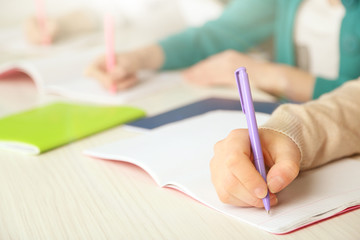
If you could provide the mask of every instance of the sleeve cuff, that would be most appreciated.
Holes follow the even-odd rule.
[[[300,106],[291,105],[291,109],[289,104],[284,104],[274,111],[270,119],[264,124],[259,128],[266,129],[278,132],[283,134],[287,136],[298,146],[301,156],[300,163],[300,168],[304,165],[303,161],[304,157],[303,148],[304,144],[303,139],[302,128],[302,124],[296,116],[296,114],[292,114],[291,111]]]
[[[315,83],[313,95],[313,99],[317,99],[318,98],[323,94],[331,91],[341,86],[344,81],[340,80],[341,79],[336,80],[332,80],[319,77],[317,77]]]
[[[193,47],[189,43],[189,39],[191,39],[194,31],[191,27],[184,32],[171,36],[160,41],[159,45],[163,48],[165,60],[161,70],[165,70],[178,69],[185,68],[192,65],[195,62],[199,60],[198,57],[193,55]]]

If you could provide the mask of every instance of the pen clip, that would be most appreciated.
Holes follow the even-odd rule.
[[[241,106],[242,110],[244,113],[245,114],[246,114],[244,106],[243,94],[242,94],[240,81],[239,74],[241,68],[240,68],[236,70],[235,73],[235,77],[238,89],[240,101]]]

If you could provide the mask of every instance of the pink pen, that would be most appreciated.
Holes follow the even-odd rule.
[[[36,14],[37,20],[41,30],[42,44],[45,45],[49,45],[51,42],[50,36],[49,36],[46,24],[45,9],[45,5],[43,0],[35,0],[36,10]]]
[[[245,67],[239,67],[235,72],[235,76],[239,92],[242,110],[246,116],[249,135],[250,139],[251,147],[253,153],[255,166],[257,170],[266,182],[266,173],[263,154],[260,141],[256,119],[255,114],[251,92],[247,73]],[[269,213],[270,209],[270,205],[269,190],[266,196],[263,200],[262,198],[265,210]]]
[[[110,72],[114,69],[115,65],[115,48],[114,50],[115,45],[114,41],[115,37],[114,32],[114,19],[112,15],[108,14],[106,14],[104,18],[104,33],[105,37],[106,55],[106,69],[109,73]],[[110,90],[112,93],[116,93],[116,85],[117,84],[113,83]]]

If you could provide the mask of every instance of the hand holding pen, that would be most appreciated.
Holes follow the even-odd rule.
[[[263,153],[262,150],[255,113],[252,97],[248,75],[245,68],[241,67],[235,71],[235,77],[237,84],[240,98],[240,102],[243,112],[246,116],[248,130],[249,134],[250,142],[254,164],[256,169],[260,174],[266,183],[266,172]],[[260,196],[266,193],[262,199],[264,206],[265,210],[269,213],[270,209],[270,203],[269,192],[265,189],[261,188],[259,189],[255,189],[255,193]]]
[[[267,183],[259,172],[254,161],[259,156],[255,156],[250,137],[251,132],[247,129],[235,129],[223,140],[219,141],[214,148],[214,155],[210,163],[211,178],[218,195],[221,201],[228,204],[245,207],[254,206],[252,207],[264,208],[264,201],[266,210],[270,209],[270,206],[276,205],[278,200],[275,194],[282,190],[295,179],[299,172],[300,152],[296,144],[287,136],[275,131],[260,128],[258,132],[264,159],[264,163],[269,169],[266,179]],[[267,203],[267,194],[269,194],[268,201]]]
[[[46,14],[45,7],[45,0],[35,0],[34,4],[36,9],[35,16],[27,20],[25,24],[25,33],[26,37],[30,43],[38,45],[47,45],[51,44],[58,33],[58,25],[56,21],[48,18]]]
[[[126,52],[115,54],[114,66],[112,67],[112,71],[109,71],[109,65],[108,54],[99,57],[92,63],[88,67],[85,72],[87,76],[97,79],[101,83],[105,89],[112,91],[115,85],[116,91],[123,90],[129,88],[133,86],[138,82],[137,73],[141,70],[156,70],[160,68],[163,63],[164,56],[161,47],[157,45],[150,45],[150,46]]]

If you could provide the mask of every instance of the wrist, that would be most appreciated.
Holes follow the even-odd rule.
[[[284,82],[282,91],[280,96],[300,102],[304,102],[312,99],[313,90],[315,78],[311,73],[304,71],[300,69],[288,66],[282,65],[282,69],[283,69],[282,73]]]
[[[264,64],[263,68],[265,73],[264,76],[268,76],[266,80],[260,82],[263,83],[258,87],[261,89],[275,96],[283,96],[286,91],[288,82],[287,77],[286,68],[282,65],[266,62],[262,63]]]
[[[313,88],[315,80],[314,76],[308,72],[301,70],[297,68],[281,64],[268,64],[268,71],[267,76],[269,76],[268,81],[268,89],[263,89],[266,91],[276,96],[301,102],[310,100],[312,98]]]
[[[160,69],[163,64],[164,60],[164,54],[162,48],[158,45],[152,45],[147,47],[137,50],[133,52],[135,58],[134,59],[135,65],[139,71],[139,69],[145,69],[156,70]]]

